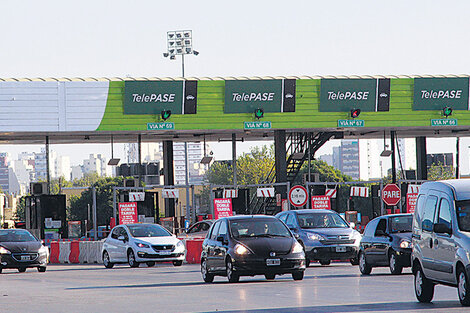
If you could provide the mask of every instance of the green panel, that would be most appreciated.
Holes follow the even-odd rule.
[[[354,109],[361,109],[361,111],[367,111],[371,112],[375,111],[376,103],[376,97],[377,79],[321,79],[320,111],[325,112],[348,112]]]
[[[170,110],[174,114],[182,114],[183,100],[183,81],[125,81],[124,102],[124,114],[159,114],[165,110]]]
[[[418,78],[414,79],[414,95],[413,110],[441,110],[445,107],[449,106],[456,110],[468,110],[469,104],[469,77],[455,77],[453,78]]]
[[[281,112],[282,90],[282,80],[227,80],[225,83],[225,102],[224,113],[253,113],[255,109],[260,108],[264,110],[264,112]]]
[[[197,130],[224,129],[243,130],[244,122],[257,122],[252,113],[240,113],[224,114],[224,80],[200,80],[198,84],[197,114],[185,115],[173,115],[166,121],[174,123],[175,130]],[[296,83],[296,112],[266,112],[260,122],[271,122],[272,129],[321,128],[338,128],[338,120],[349,120],[349,112],[320,112],[320,79],[298,79]],[[421,111],[413,111],[413,95],[414,91],[412,78],[396,78],[390,80],[390,112],[362,112],[359,119],[364,120],[364,127],[431,127],[431,119],[442,119],[441,109]],[[103,118],[98,130],[107,131],[120,131],[134,130],[147,131],[147,123],[157,123],[161,122],[159,114],[151,115],[144,114],[136,115],[124,115],[123,110],[124,82],[114,81],[109,83],[109,92],[107,104]],[[466,110],[453,111],[451,118],[455,118],[460,126],[470,125],[470,112]]]

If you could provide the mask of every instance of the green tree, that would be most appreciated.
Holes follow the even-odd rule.
[[[339,170],[334,167],[329,165],[325,162],[321,160],[311,160],[311,173],[312,175],[316,173],[319,174],[320,181],[325,182],[349,182],[354,180],[350,176],[342,174]],[[294,182],[297,184],[302,184],[302,178],[304,174],[308,174],[308,162],[305,162],[301,168]]]
[[[245,153],[237,159],[237,180],[238,184],[246,185],[251,184],[259,184],[264,182],[274,165],[275,164],[273,146],[269,147],[265,145],[261,147],[253,147],[250,149],[250,153]]]
[[[98,225],[109,224],[109,219],[113,214],[113,186],[123,186],[123,177],[105,177],[97,180],[93,185],[96,189],[97,217],[97,221]],[[92,207],[93,202],[92,193],[92,188],[89,188],[78,197],[72,197],[70,200],[70,206],[67,213],[69,220],[87,220],[88,206]]]
[[[15,220],[18,221],[25,221],[26,218],[25,215],[26,195],[19,198],[19,199],[16,206],[16,211],[14,217]]]
[[[437,180],[442,180],[451,179],[455,178],[454,169],[452,166],[445,166],[440,162],[436,164],[432,164],[428,169],[428,180],[436,181]]]

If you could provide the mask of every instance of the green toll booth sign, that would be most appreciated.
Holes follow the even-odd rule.
[[[261,122],[244,122],[244,129],[271,129],[271,122],[269,121],[265,121]]]
[[[175,129],[174,123],[172,122],[163,122],[161,123],[147,123],[147,130],[171,130]]]
[[[360,120],[354,119],[352,120],[338,120],[338,126],[336,127],[364,127],[364,120]]]
[[[457,119],[431,119],[431,126],[458,126]]]

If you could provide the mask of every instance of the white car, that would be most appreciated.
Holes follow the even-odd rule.
[[[142,263],[146,263],[149,267],[154,266],[156,262],[165,262],[172,261],[174,266],[181,266],[185,257],[185,248],[184,243],[158,224],[127,224],[114,227],[108,237],[105,239],[102,250],[103,261],[105,268],[111,268],[117,263],[127,263],[132,267],[137,267]]]

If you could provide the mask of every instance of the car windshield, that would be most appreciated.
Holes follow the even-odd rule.
[[[461,231],[470,232],[470,200],[466,200],[464,201],[458,201],[456,202],[457,210],[457,219],[459,228]]]
[[[391,233],[410,232],[412,231],[412,217],[411,215],[407,215],[405,216],[398,216],[390,217],[389,222],[390,220],[390,231]]]
[[[153,224],[149,225],[142,224],[138,225],[128,225],[129,230],[130,232],[133,237],[158,237],[171,236],[171,234],[165,229],[159,225]]]
[[[29,232],[25,230],[0,230],[0,242],[25,242],[38,241],[36,237],[35,237]]]
[[[291,237],[291,233],[288,229],[283,223],[276,219],[267,219],[252,218],[248,219],[239,219],[230,221],[230,227],[233,238],[252,237]]]
[[[297,216],[300,227],[304,229],[321,228],[349,228],[348,224],[338,215],[333,213],[315,213],[298,213]]]

